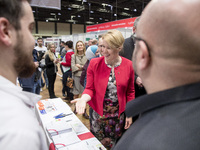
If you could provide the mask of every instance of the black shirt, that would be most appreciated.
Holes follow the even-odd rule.
[[[163,91],[139,97],[132,101],[127,104],[125,113],[128,117],[132,116],[141,115],[131,126],[125,133],[113,149],[116,150],[120,150],[124,149],[127,150],[131,149],[138,150],[199,150],[200,148],[200,83],[193,83],[195,84],[186,85]]]

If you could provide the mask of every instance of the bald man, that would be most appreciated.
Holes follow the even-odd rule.
[[[136,115],[140,115],[139,117],[125,133],[115,146],[113,150],[133,150],[200,150],[200,65],[200,0],[152,0],[148,6],[145,9],[139,22],[136,34],[136,46],[134,52],[133,59],[135,60],[133,64],[136,71],[141,78],[147,91],[148,95],[142,96],[128,103],[126,107],[126,113],[127,117],[132,117]]]

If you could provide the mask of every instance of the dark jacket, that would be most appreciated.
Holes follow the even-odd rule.
[[[55,74],[57,71],[57,67],[54,63],[54,62],[50,60],[48,53],[45,57],[46,70],[47,74]],[[56,70],[56,71],[55,72],[55,70]]]
[[[133,101],[130,101],[126,106],[126,110],[125,112],[128,117],[132,116],[140,115],[139,117],[124,134],[113,149],[116,150],[133,150],[131,149],[138,150],[199,150],[200,148],[200,112],[200,83],[196,83],[194,84],[186,85],[179,87],[155,93],[149,95],[145,95],[137,98]]]

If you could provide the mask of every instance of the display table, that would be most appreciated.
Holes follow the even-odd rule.
[[[72,111],[70,107],[60,98],[57,98],[53,99],[48,99],[39,101],[36,105],[36,113],[39,121],[41,125],[42,125],[46,135],[48,144],[49,144],[49,149],[52,150],[58,149],[59,150],[106,150],[104,146],[100,143],[78,118]]]

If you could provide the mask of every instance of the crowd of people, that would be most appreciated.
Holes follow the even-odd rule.
[[[42,38],[37,38],[37,45],[34,46],[35,40],[31,32],[34,25],[34,19],[29,0],[0,0],[0,60],[1,64],[0,73],[0,92],[2,102],[0,106],[1,113],[0,119],[3,120],[0,126],[0,147],[7,150],[16,149],[47,150],[47,144],[44,132],[37,120],[34,113],[34,107],[37,101],[41,98],[40,93],[41,89],[46,85],[49,93],[49,98],[57,98],[54,88],[58,69],[62,71],[62,95],[75,105],[74,113],[81,114],[90,121],[90,130],[95,137],[103,144],[106,149],[120,150],[124,149],[149,150],[175,150],[179,149],[184,150],[200,150],[199,134],[200,124],[198,120],[200,113],[199,109],[200,105],[200,58],[200,20],[198,19],[200,12],[200,1],[196,0],[191,1],[187,0],[152,0],[144,10],[141,16],[134,20],[133,34],[125,40],[120,30],[110,30],[101,35],[96,39],[89,40],[87,45],[82,41],[77,41],[74,45],[73,41],[60,41],[60,46],[56,48],[55,43],[48,43],[46,48]],[[67,86],[68,78],[73,78],[73,87]],[[16,84],[17,77],[23,91]],[[86,112],[87,105],[89,105],[89,116]],[[55,53],[59,53],[59,58]],[[187,16],[189,11],[190,17]],[[18,44],[23,42],[23,45]]]

